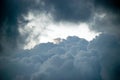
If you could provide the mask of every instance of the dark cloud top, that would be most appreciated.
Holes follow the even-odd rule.
[[[120,26],[120,1],[118,0],[95,0],[94,2],[95,8],[96,6],[95,11],[98,13],[105,13],[106,15],[103,19],[99,19],[98,16],[95,20],[95,24],[91,26],[93,27],[92,28],[96,30],[97,31],[105,32],[110,33],[118,34],[119,36],[120,32],[119,34],[120,30],[119,32]]]
[[[20,20],[24,23],[21,24],[23,24],[28,22],[23,19],[23,15],[26,15],[29,11],[37,6],[36,4],[35,6],[35,1],[37,0],[33,1],[35,0],[1,0],[0,3],[0,51],[2,51],[4,49],[9,51],[10,47],[12,49],[17,47],[18,45],[18,43],[22,42],[22,39],[19,34],[18,27],[19,25],[18,20]]]
[[[9,79],[10,80],[21,80],[19,79],[26,80],[51,80],[69,80],[88,80],[86,79],[95,80],[101,80],[100,73],[100,68],[97,57],[96,53],[94,53],[87,51],[87,47],[88,43],[87,41],[74,36],[75,37],[68,37],[67,40],[62,40],[64,41],[59,44],[48,43],[37,45],[34,49],[30,50],[22,51],[18,52],[10,57],[0,57],[0,65],[3,65],[1,66],[0,67],[0,79],[3,80]],[[96,68],[96,69],[94,68],[95,66]]]
[[[80,22],[88,21],[91,16],[93,12],[93,6],[91,1],[93,0],[42,0],[46,3],[44,4],[49,7],[50,5],[50,8],[53,8],[53,16],[54,16],[56,20],[60,20],[67,21],[78,22],[82,21]]]
[[[118,0],[95,0],[95,6],[99,7],[106,8],[106,10],[111,10],[112,12],[119,13],[120,11],[120,1]]]

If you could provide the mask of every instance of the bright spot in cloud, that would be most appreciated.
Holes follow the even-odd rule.
[[[65,39],[69,36],[78,36],[79,38],[83,38],[89,41],[93,39],[96,36],[100,34],[98,33],[96,33],[92,31],[90,31],[89,27],[90,26],[85,23],[76,24],[64,22],[56,23],[54,22],[50,14],[45,14],[45,13],[37,15],[30,13],[29,12],[28,16],[23,17],[26,18],[24,19],[31,21],[28,24],[24,26],[24,29],[20,24],[19,31],[20,32],[22,36],[27,35],[28,37],[26,39],[26,43],[24,47],[24,49],[30,49],[37,45],[41,43],[52,42],[53,42],[55,38],[60,38]]]

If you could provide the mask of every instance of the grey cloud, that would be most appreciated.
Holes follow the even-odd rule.
[[[120,63],[120,38],[117,37],[113,35],[106,34],[102,34],[102,35],[99,36],[101,37],[98,37],[90,43],[89,47],[90,49],[94,49],[98,52],[101,62],[100,61],[101,65],[101,73],[103,80],[119,80],[120,78],[120,67],[119,69]]]
[[[120,2],[117,0],[94,0],[95,6],[98,7],[105,8],[108,12],[109,10],[112,11],[114,13],[119,13],[120,11]]]
[[[35,80],[48,80],[50,79],[55,80],[61,80],[59,79],[67,80],[65,79],[74,80],[80,80],[78,79],[85,80],[101,80],[99,58],[96,53],[93,53],[93,51],[87,51],[87,47],[88,43],[87,41],[74,36],[75,37],[68,37],[67,40],[64,40],[58,44],[47,43],[38,45],[34,49],[30,50],[25,50],[20,52],[20,51],[13,55],[8,57],[1,57],[0,64],[4,66],[1,66],[0,68],[1,80],[6,80],[4,79],[8,78],[11,80],[15,79],[16,80],[20,80],[20,79],[24,80],[28,79]],[[6,75],[8,74],[9,76]]]
[[[56,20],[60,21],[64,21],[79,22],[83,22],[88,21],[92,14],[93,10],[92,0],[58,0],[60,1],[56,0],[45,0],[42,2],[45,2],[45,5],[49,7],[50,5],[50,8],[54,8],[52,10],[53,16]]]
[[[12,0],[11,1],[7,0],[4,0],[0,1],[0,13],[1,11],[0,16],[0,44],[1,48],[4,48],[0,50],[2,50],[7,48],[16,47],[17,45],[16,46],[18,35],[19,37],[18,29],[18,25],[17,18],[21,16],[22,13],[26,12],[26,9],[22,9],[27,5],[22,4],[24,3],[24,1],[20,1]],[[13,47],[13,43],[15,43],[14,45]]]
[[[24,43],[24,41],[25,37],[20,36],[18,29],[19,24],[23,24],[23,26],[30,21],[26,21],[23,19],[23,15],[28,15],[26,14],[30,11],[34,13],[36,11],[38,11],[40,13],[44,11],[44,12],[51,13],[54,19],[58,21],[71,21],[75,22],[79,21],[79,20],[83,22],[88,20],[91,16],[92,12],[92,6],[90,1],[84,0],[75,0],[77,1],[71,0],[59,0],[61,1],[55,0],[26,0],[28,1],[22,0],[19,1],[15,0],[10,0],[12,1],[6,0],[1,0],[0,3],[0,35],[0,50],[2,54],[2,51],[6,51],[6,50],[10,51],[12,49],[16,48],[20,44]],[[18,22],[18,20],[21,20],[21,23]],[[83,4],[84,2],[85,4],[85,5]],[[54,10],[54,11],[51,10],[55,9]]]
[[[2,53],[2,51],[6,51],[6,50],[10,52],[12,48],[13,49],[17,47],[19,43],[23,43],[25,41],[23,40],[22,39],[22,38],[19,33],[18,28],[19,25],[18,20],[21,20],[22,22],[22,24],[24,24],[28,22],[29,21],[25,21],[23,18],[23,15],[27,15],[27,14],[30,10],[35,9],[37,8],[36,1],[37,0],[18,0],[20,1],[16,0],[1,0],[0,3],[0,53]]]
[[[0,67],[0,72],[1,80],[6,80],[4,79],[8,78],[12,80],[14,79],[16,80],[20,80],[22,77],[22,80],[30,79],[33,80],[50,80],[48,79],[57,80],[61,80],[61,79],[65,80],[69,79],[70,80],[89,80],[118,80],[120,79],[119,75],[120,75],[120,50],[120,39],[118,36],[107,34],[101,34],[100,36],[96,37],[93,41],[89,42],[86,41],[86,40],[73,36],[74,37],[69,37],[58,44],[49,43],[45,43],[41,44],[30,50],[25,50],[16,52],[16,54],[10,56],[0,57]]]
[[[90,23],[92,23],[91,28],[96,31],[110,33],[119,34],[120,30],[119,32],[120,21],[119,23],[120,19],[120,2],[117,0],[59,0],[61,1],[53,0],[43,0],[43,1],[45,4],[45,6],[48,6],[48,12],[49,10],[52,14],[55,20],[59,21],[63,21],[78,22],[85,22],[89,24]],[[103,17],[105,18],[102,18],[96,17],[96,12],[98,15],[105,14],[107,15]],[[91,19],[96,18],[93,20]]]
[[[95,13],[98,13],[98,15],[105,14],[107,14],[101,19],[98,17],[95,18],[94,21],[90,22],[93,23],[92,27],[90,27],[94,30],[107,33],[117,34],[119,37],[120,32],[119,34],[120,30],[119,32],[120,26],[120,2],[117,0],[94,0]],[[96,21],[95,22],[95,23],[92,22]]]
[[[83,39],[80,39],[76,37],[68,37],[67,40],[64,40],[58,44],[49,43],[41,44],[35,47],[34,49],[30,50],[23,50],[14,52],[14,54],[7,56],[1,56],[0,54],[0,80],[14,80],[12,79],[18,80],[22,79],[23,80],[31,80],[29,79],[37,80],[41,79],[42,80],[47,80],[51,79],[56,80],[62,79],[63,80],[69,79],[70,80],[104,80],[120,80],[120,76],[119,78],[120,72],[120,40],[118,36],[110,35],[110,33],[119,33],[119,17],[120,19],[119,12],[119,2],[111,0],[88,0],[44,0],[42,4],[38,2],[38,3],[32,0],[27,1],[23,0],[17,1],[19,0],[2,0],[0,3],[0,52],[1,54],[3,50],[4,51],[8,52],[13,51],[13,48],[16,48],[20,39],[20,43],[22,41],[18,31],[18,19],[22,19],[23,23],[27,23],[29,21],[24,21],[24,20],[21,15],[26,15],[29,11],[40,10],[38,11],[44,10],[51,13],[55,20],[60,21],[82,22],[86,22],[88,21],[95,16],[94,13],[106,13],[106,16],[100,20],[101,19],[95,19],[95,24],[92,25],[92,29],[99,31],[105,32],[109,32],[109,35],[103,34],[98,37],[96,37],[93,41],[89,42]],[[24,44],[24,39],[23,42]]]
[[[81,47],[82,45],[86,45],[87,41],[80,39],[76,37],[68,37],[70,38],[66,38],[68,39],[60,43],[57,47],[63,47],[65,51],[66,52],[62,53],[57,48],[57,52],[56,49],[56,47],[52,49],[54,51],[55,49],[55,54],[46,60],[41,66],[38,72],[37,72],[32,76],[32,80],[40,80],[38,79],[45,80],[50,80],[48,79],[57,80],[69,80],[67,79],[72,80],[89,80],[87,79],[92,80],[101,80],[100,75],[100,67],[98,61],[100,60],[97,57],[96,52],[95,54],[91,52],[92,53],[87,52],[83,47],[83,49],[79,48],[74,48],[74,46],[79,46]],[[78,43],[80,42],[80,44],[76,44]],[[64,46],[63,44],[64,42]],[[95,68],[96,66],[96,70]],[[85,77],[86,76],[88,77]]]
[[[18,1],[14,0],[8,1],[10,0],[2,0],[0,3],[0,41],[0,50],[2,54],[2,51],[9,51],[14,48],[15,48],[20,44],[24,43],[25,37],[20,36],[18,29],[18,24],[19,26],[18,20],[21,20],[23,25],[24,24],[25,24],[29,22],[30,21],[25,21],[22,16],[23,15],[28,15],[26,14],[30,11],[34,13],[36,10],[39,13],[43,12],[43,11],[47,13],[51,13],[52,17],[56,20],[54,21],[67,21],[76,23],[77,22],[86,22],[88,23],[93,20],[91,20],[95,15],[95,13],[106,13],[107,15],[106,17],[101,20],[97,19],[95,19],[95,24],[92,25],[92,29],[98,31],[106,32],[110,32],[119,33],[119,20],[120,16],[119,14],[120,12],[119,7],[119,2],[116,0],[26,0],[28,1],[22,0]]]
[[[105,11],[101,11],[100,13],[99,10],[97,16],[94,17],[92,21],[91,19],[91,24],[93,24],[89,27],[92,29],[96,31],[105,33],[114,34],[119,36],[120,32],[119,27],[120,29],[119,25],[120,27],[120,21],[119,23],[120,19],[120,15],[118,14],[117,16],[116,14],[109,11],[110,12]],[[104,17],[100,17],[100,15],[104,15]]]

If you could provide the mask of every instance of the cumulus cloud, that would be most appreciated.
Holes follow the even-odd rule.
[[[69,37],[65,40],[64,38],[59,44],[47,43],[43,43],[37,46],[30,50],[25,50],[17,51],[14,55],[8,56],[0,57],[0,79],[3,80],[9,79],[12,80],[27,80],[25,79],[32,80],[50,80],[48,79],[57,80],[61,80],[61,79],[65,80],[69,79],[70,80],[95,80],[118,80],[120,79],[119,75],[120,75],[120,50],[120,39],[118,36],[107,34],[101,34],[101,35],[97,37],[93,40],[90,42],[87,41],[81,38],[75,37],[76,36],[70,37]]]
[[[6,0],[2,0],[0,3],[0,53],[6,52],[7,53],[11,51],[11,52],[15,54],[8,55],[2,56],[0,55],[0,80],[51,80],[89,80],[120,80],[120,76],[119,78],[120,72],[120,44],[119,31],[120,9],[119,2],[116,0],[25,0],[10,0],[12,1]],[[38,13],[36,14],[43,13],[50,13],[52,16],[55,22],[69,22],[73,23],[80,22],[84,22],[88,24],[90,24],[92,30],[99,31],[105,33],[100,35],[90,42],[87,41],[83,39],[81,39],[77,37],[69,37],[58,44],[48,43],[44,43],[37,46],[30,50],[18,50],[15,52],[13,52],[13,48],[17,48],[18,44],[23,44],[27,36],[23,34],[25,36],[21,36],[19,32],[19,27],[21,27],[30,22],[30,20],[25,20],[24,16],[26,16],[29,12]],[[116,35],[112,35],[113,33],[118,34]],[[32,38],[36,38],[33,35]],[[29,35],[29,30],[28,33]]]
[[[96,53],[94,53],[87,51],[87,47],[88,43],[87,41],[74,36],[75,37],[68,37],[67,40],[64,40],[58,44],[48,43],[44,43],[37,46],[31,50],[25,50],[20,52],[20,51],[10,57],[1,57],[0,64],[4,66],[2,66],[0,67],[1,77],[2,75],[1,80],[5,80],[7,77],[12,80],[14,79],[16,80],[20,80],[20,79],[24,80],[28,79],[35,80],[50,80],[48,79],[57,80],[61,80],[59,79],[68,80],[66,79],[75,80],[73,79],[80,80],[78,79],[87,80],[85,79],[96,80],[96,79],[100,80],[100,68],[96,67],[99,66],[99,61]],[[3,63],[4,61],[5,63],[5,64]],[[6,75],[8,74],[9,76]],[[24,73],[23,71],[24,69]],[[88,77],[85,77],[86,76]]]
[[[101,73],[103,80],[118,80],[120,79],[119,74],[120,76],[120,67],[119,69],[120,63],[120,53],[119,55],[120,51],[120,38],[116,36],[107,34],[103,34],[97,38],[90,43],[89,47],[90,49],[94,49],[98,52],[101,62],[100,61],[101,65]]]
[[[62,80],[60,79],[67,80],[92,80],[118,80],[120,79],[119,74],[120,76],[120,67],[119,69],[120,63],[120,58],[119,54],[120,50],[120,45],[119,38],[115,36],[107,34],[101,34],[100,36],[96,37],[97,38],[90,42],[89,42],[83,39],[73,36],[74,37],[69,37],[58,44],[48,43],[43,43],[30,50],[26,50],[20,51],[15,54],[8,57],[7,56],[3,57],[0,57],[0,67],[0,79],[3,80],[9,79],[12,80],[37,80],[51,80],[49,79],[56,80]]]

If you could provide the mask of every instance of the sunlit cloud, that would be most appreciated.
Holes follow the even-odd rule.
[[[26,43],[24,47],[24,49],[30,49],[34,47],[34,46],[39,44],[42,43],[53,42],[54,44],[54,39],[59,38],[65,39],[69,36],[78,36],[79,38],[83,38],[89,41],[90,41],[94,38],[96,38],[94,37],[100,34],[98,33],[97,33],[93,31],[92,32],[89,28],[89,25],[86,23],[82,23],[76,24],[67,22],[63,22],[55,23],[55,22],[52,18],[50,14],[39,14],[39,15],[37,14],[29,13],[28,16],[25,16],[26,21],[27,20],[29,20],[28,24],[23,27],[25,28],[21,27],[19,28],[19,32],[24,36],[26,34],[28,34],[28,37],[26,39]]]

